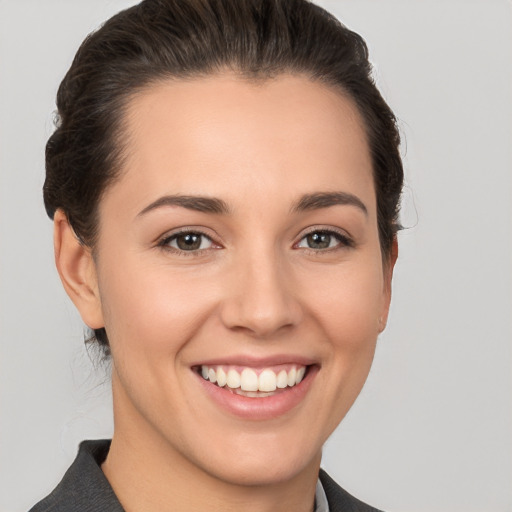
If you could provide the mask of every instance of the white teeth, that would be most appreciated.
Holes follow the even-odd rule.
[[[239,388],[241,383],[241,379],[240,375],[236,370],[232,369],[230,369],[227,374],[227,380],[226,382],[227,386],[233,389]]]
[[[276,374],[271,370],[266,369],[259,376],[258,380],[259,384],[259,391],[268,392],[275,391],[276,387],[276,379],[277,381]]]
[[[241,372],[240,382],[240,386],[242,390],[247,391],[258,391],[258,376],[252,369],[246,368]]]
[[[227,380],[227,376],[225,372],[222,368],[219,367],[217,371],[217,385],[221,387],[224,387],[226,384]]]
[[[216,384],[220,387],[226,387],[243,392],[244,396],[263,396],[264,393],[273,393],[277,389],[283,389],[297,385],[303,380],[306,372],[306,367],[302,366],[296,367],[292,365],[288,371],[283,369],[277,373],[269,368],[262,370],[259,375],[251,368],[244,368],[241,373],[233,368],[217,366],[213,367],[202,365],[200,371],[204,379]]]
[[[288,385],[288,375],[286,371],[285,370],[281,370],[277,376],[276,383],[276,387],[280,389],[285,389]],[[203,375],[204,377],[204,372]]]
[[[294,366],[288,373],[288,386],[292,387],[293,386],[296,384],[296,369]]]

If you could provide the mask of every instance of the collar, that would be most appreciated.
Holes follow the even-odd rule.
[[[318,479],[316,484],[315,503],[315,507],[314,512],[329,512],[329,507],[326,495],[320,479]]]

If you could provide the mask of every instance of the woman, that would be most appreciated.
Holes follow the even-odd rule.
[[[320,468],[322,445],[350,408],[368,376],[378,334],[385,328],[390,300],[392,271],[397,255],[398,206],[403,176],[395,118],[372,82],[365,43],[319,7],[302,0],[147,0],[113,17],[83,43],[58,92],[59,122],[47,145],[45,206],[54,223],[56,265],[65,289],[106,354],[111,355],[115,429],[112,442],[98,441],[82,443],[77,459],[54,492],[31,510],[245,510],[373,510],[336,485]]]

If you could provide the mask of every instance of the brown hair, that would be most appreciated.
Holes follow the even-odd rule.
[[[62,208],[81,243],[94,248],[97,232],[97,213],[100,197],[120,173],[123,153],[122,122],[127,101],[136,93],[153,82],[170,78],[198,77],[229,69],[249,79],[265,79],[287,72],[298,73],[338,88],[355,102],[364,120],[373,166],[380,242],[384,257],[389,254],[398,226],[399,201],[403,182],[403,171],[399,148],[400,139],[395,117],[375,86],[364,40],[323,9],[307,0],[144,0],[139,4],[117,14],[84,40],[58,90],[56,130],[49,139],[46,148],[46,180],[44,186],[44,200],[47,213],[52,219],[56,209]],[[104,328],[94,331],[97,341],[108,350],[108,340]]]

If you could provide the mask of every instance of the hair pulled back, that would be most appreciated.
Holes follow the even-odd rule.
[[[399,148],[400,139],[395,117],[375,86],[364,40],[323,9],[307,0],[144,0],[140,4],[120,12],[84,40],[58,90],[56,131],[49,138],[46,148],[46,178],[43,190],[46,211],[51,219],[58,208],[64,211],[78,239],[93,249],[97,238],[98,206],[101,196],[119,175],[123,160],[123,116],[129,99],[152,83],[171,78],[190,78],[213,74],[228,69],[248,79],[271,78],[286,72],[297,73],[338,88],[356,104],[364,121],[373,165],[380,242],[384,257],[388,254],[398,227],[399,202],[403,181],[403,171]],[[95,331],[96,340],[108,351],[108,339],[104,328]]]

